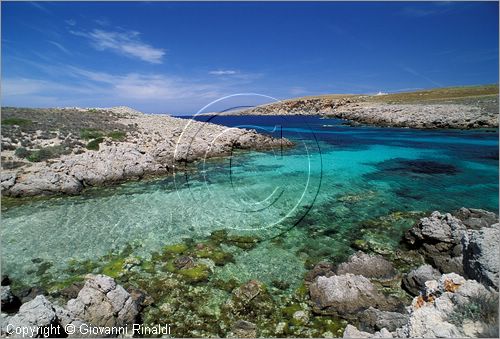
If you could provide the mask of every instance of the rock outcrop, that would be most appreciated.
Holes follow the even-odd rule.
[[[135,322],[139,311],[141,298],[130,294],[121,286],[117,284],[112,278],[102,275],[87,275],[85,284],[78,294],[77,298],[69,300],[65,307],[54,304],[42,295],[38,295],[33,299],[21,305],[17,313],[3,318],[1,326],[3,333],[10,334],[15,328],[29,328],[32,333],[28,333],[27,336],[34,337],[41,337],[45,334],[51,337],[83,337],[95,335],[95,333],[88,331],[89,327],[116,328],[125,327]],[[72,324],[73,332],[68,334],[65,329]],[[102,332],[107,336],[116,336],[119,332],[111,333]]]
[[[480,282],[498,289],[499,285],[499,278],[500,258],[499,254],[500,238],[500,224],[496,223],[490,227],[483,227],[479,230],[468,230],[464,235],[462,239],[463,249],[463,265],[466,276]]]
[[[498,126],[498,98],[485,97],[481,98],[475,96],[474,101],[450,103],[416,102],[396,103],[377,100],[373,96],[339,95],[326,95],[328,96],[311,97],[292,99],[265,105],[237,112],[228,112],[227,115],[320,115],[344,119],[357,123],[385,126],[420,128],[424,129],[447,128],[467,129]]]
[[[96,326],[105,326],[107,327],[126,326],[134,323],[139,313],[139,307],[128,292],[121,286],[116,284],[112,278],[102,275],[87,275],[85,285],[79,293],[77,298],[68,301],[67,308],[75,317],[83,320]]]
[[[340,315],[346,317],[352,316],[361,311],[373,306],[381,310],[393,311],[398,309],[400,305],[396,300],[390,298],[379,292],[373,284],[364,276],[347,273],[343,275],[336,275],[329,277],[320,276],[310,285],[309,290],[314,312],[321,314],[327,314]]]
[[[349,273],[357,275],[361,275],[369,279],[373,279],[381,281],[391,280],[396,279],[397,273],[392,264],[381,256],[379,255],[369,255],[363,252],[359,251],[351,256],[347,262],[340,264],[337,268],[336,273],[340,275]]]
[[[414,298],[412,303],[408,310],[408,315],[406,323],[397,329],[390,331],[385,327],[374,333],[360,331],[352,325],[348,326],[344,333],[344,337],[378,338],[382,332],[385,337],[400,337],[409,338],[420,337],[429,338],[436,337],[440,338],[453,337],[498,337],[498,292],[488,288],[474,280],[467,280],[461,276],[453,273],[443,275],[437,280],[430,280],[425,283],[426,288],[423,294]]]
[[[79,154],[62,155],[58,158],[45,161],[32,163],[28,166],[2,171],[1,180],[2,195],[17,197],[56,194],[78,194],[86,187],[112,184],[132,179],[139,179],[145,176],[173,173],[177,167],[181,167],[185,163],[208,158],[229,155],[236,149],[267,149],[289,147],[293,144],[288,139],[277,139],[247,129],[229,128],[223,126],[167,116],[126,113],[115,121],[120,126],[136,126],[126,134],[125,140],[118,141],[108,137],[103,137],[96,150],[79,149]]]
[[[425,288],[425,282],[429,280],[433,280],[438,279],[441,275],[439,271],[432,267],[431,265],[425,264],[411,271],[403,277],[402,282],[402,287],[408,292],[414,296],[418,296]]]
[[[405,238],[408,243],[414,247],[435,267],[444,273],[456,272],[463,275],[462,250],[461,240],[463,232],[467,229],[460,219],[453,216],[450,213],[442,214],[436,210],[428,217],[422,219],[406,233]]]

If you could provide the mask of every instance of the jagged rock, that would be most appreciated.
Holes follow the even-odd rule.
[[[499,256],[500,236],[500,224],[496,223],[490,227],[484,227],[479,230],[470,230],[465,233],[462,240],[463,248],[463,262],[465,274],[470,278],[494,287],[498,290],[499,278],[500,260]]]
[[[495,213],[480,209],[467,208],[463,207],[456,211],[453,215],[462,221],[467,228],[477,230],[483,227],[487,227],[494,224],[498,222],[498,218]]]
[[[423,218],[405,234],[405,240],[411,245],[417,248],[420,253],[424,255],[426,259],[442,272],[446,273],[453,272],[463,274],[462,253],[462,248],[461,243],[462,233],[466,230],[466,226],[458,219],[449,213],[443,214],[435,210],[429,217]]]
[[[34,329],[51,326],[57,327],[59,324],[54,307],[45,297],[40,295],[31,301],[22,305],[20,308],[18,313],[8,319],[8,324],[10,324],[12,328],[21,327],[33,327]]]
[[[371,307],[361,313],[359,318],[360,324],[361,329],[372,332],[381,330],[385,328],[389,331],[394,331],[398,328],[404,326],[407,322],[409,318],[407,314],[400,313],[396,312],[381,311],[375,308]]]
[[[426,264],[419,267],[411,271],[403,277],[402,282],[402,287],[411,294],[415,296],[419,295],[421,291],[425,290],[425,282],[429,280],[434,280],[438,279],[441,275],[439,271],[435,269],[430,265]]]
[[[397,273],[392,264],[381,256],[379,255],[369,255],[359,251],[348,259],[348,261],[339,265],[336,271],[338,275],[349,273],[363,276],[370,279],[385,280],[391,280],[397,277]]]
[[[77,298],[68,301],[67,308],[74,316],[83,320],[96,326],[106,326],[106,327],[130,325],[134,322],[138,314],[138,306],[129,293],[121,286],[116,284],[112,278],[102,275],[87,275],[85,285],[79,293]]]
[[[372,333],[362,331],[358,330],[355,326],[348,324],[344,331],[343,336],[343,338],[393,338],[393,336],[391,332],[384,328],[379,331],[372,334]]]
[[[268,149],[293,146],[293,143],[286,139],[278,139],[249,130],[234,128],[228,128],[218,125],[167,116],[131,114],[126,109],[115,124],[124,126],[135,125],[135,129],[128,133],[125,141],[116,142],[106,137],[99,145],[98,150],[92,151],[79,148],[84,153],[63,155],[50,161],[33,163],[28,167],[22,167],[10,172],[1,173],[2,194],[15,197],[56,194],[78,194],[87,186],[94,186],[117,183],[131,179],[139,179],[147,175],[171,174],[177,163],[190,162],[207,158],[230,154],[233,148],[252,149]]]
[[[311,299],[313,303],[313,309],[316,313],[327,314],[335,314],[345,316],[353,315],[357,316],[357,313],[371,306],[384,310],[396,310],[400,306],[398,302],[378,292],[374,285],[364,276],[349,274],[327,277],[319,276],[316,281],[311,284],[309,288]]]
[[[0,175],[0,186],[2,190],[7,190],[11,188],[15,183],[17,176],[15,172],[8,172],[2,171],[2,173]]]
[[[426,289],[423,296],[415,297],[409,309],[410,315],[408,323],[396,331],[400,336],[409,337],[463,337],[476,330],[475,336],[491,336],[493,332],[485,332],[489,329],[497,328],[493,336],[498,337],[498,293],[473,280],[468,280],[454,273],[442,275],[438,280],[426,281]],[[471,327],[469,321],[475,321],[471,317],[480,319],[480,324],[475,324]],[[477,315],[472,312],[482,312]]]

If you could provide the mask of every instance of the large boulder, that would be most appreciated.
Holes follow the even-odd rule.
[[[454,216],[461,220],[468,229],[472,229],[477,230],[483,227],[487,227],[494,224],[498,222],[498,218],[496,214],[485,210],[479,209],[467,208],[463,207],[453,213]]]
[[[29,328],[32,332],[27,335],[31,337],[40,337],[39,332],[41,332],[44,327],[51,327],[60,332],[59,323],[54,306],[45,297],[40,295],[31,301],[26,303],[21,306],[18,313],[8,319],[7,323],[8,323],[7,329],[22,328]],[[52,333],[51,337],[55,336],[56,333]]]
[[[371,307],[361,313],[359,317],[360,327],[363,331],[364,330],[371,332],[380,331],[385,328],[389,331],[394,331],[398,328],[404,326],[408,321],[408,315],[403,313],[395,312],[382,311],[377,309],[373,307]]]
[[[496,223],[490,227],[484,227],[479,230],[470,230],[465,233],[462,239],[463,251],[463,265],[465,273],[467,277],[478,281],[498,289],[500,261],[499,253],[500,239],[500,224]]]
[[[431,265],[425,264],[411,271],[403,277],[402,282],[402,286],[406,291],[415,296],[419,295],[425,288],[425,282],[429,280],[434,280],[438,279],[441,275],[439,271],[432,267]]]
[[[429,217],[422,218],[419,222],[406,232],[405,239],[410,245],[416,248],[426,259],[430,263],[444,273],[456,272],[463,275],[462,252],[462,248],[461,243],[462,233],[466,230],[466,226],[460,220],[449,213],[443,214],[435,210]]]
[[[382,310],[393,311],[399,308],[399,304],[394,299],[387,297],[378,291],[372,283],[366,277],[359,275],[348,274],[342,275],[337,275],[329,277],[319,276],[309,287],[310,296],[313,303],[313,309],[316,313],[340,315],[347,317],[351,315],[357,316],[357,313],[371,306],[377,307]]]
[[[123,287],[119,285],[111,278],[104,275],[87,275],[85,284],[78,294],[77,298],[69,300],[66,307],[74,316],[96,326],[104,326],[109,327],[122,326],[126,326],[135,322],[138,314],[139,305]]]
[[[343,334],[343,338],[393,338],[393,337],[392,333],[388,330],[384,328],[372,334],[372,333],[362,331],[358,330],[355,326],[348,324],[345,329]]]
[[[438,280],[431,280],[426,282],[426,288],[423,295],[414,298],[409,310],[410,314],[408,323],[396,331],[399,337],[476,337],[481,336],[498,337],[498,293],[473,280],[468,280],[454,273],[442,275]]]
[[[347,262],[340,264],[335,272],[339,275],[350,273],[363,276],[370,279],[382,280],[391,280],[397,277],[397,273],[392,264],[381,256],[379,255],[369,255],[359,251],[350,257]]]

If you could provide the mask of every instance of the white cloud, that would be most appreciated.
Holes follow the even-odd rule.
[[[65,20],[65,23],[70,26],[74,26],[76,25],[76,21],[73,19],[67,19],[69,20]]]
[[[73,55],[72,54],[69,50],[59,43],[54,41],[48,40],[47,40],[49,43],[55,46],[60,50],[65,53],[69,55]]]
[[[214,71],[210,71],[209,74],[214,75],[234,75],[239,73],[238,71],[234,70],[212,70]]]
[[[92,46],[98,50],[111,50],[117,53],[130,57],[139,59],[148,62],[156,64],[160,64],[165,54],[163,49],[153,47],[149,44],[145,43],[140,40],[140,33],[135,31],[107,31],[99,29],[95,29],[89,32],[75,31],[70,31],[72,34],[84,37],[90,40]]]

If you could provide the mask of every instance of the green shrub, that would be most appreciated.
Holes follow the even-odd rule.
[[[91,141],[87,144],[86,148],[90,150],[99,150],[99,144],[105,140],[101,137],[100,137]]]
[[[25,158],[31,162],[39,162],[54,158],[56,158],[63,154],[67,154],[71,152],[70,150],[65,149],[65,147],[61,145],[56,145],[58,146],[49,146],[41,149],[30,151],[29,150],[30,154]]]
[[[482,334],[483,337],[498,337],[498,295],[488,294],[488,295],[481,293],[481,294],[469,296],[469,302],[456,308],[448,317],[449,322],[458,326],[461,326],[465,320],[480,321],[486,325],[483,333]]]
[[[83,139],[88,140],[100,138],[104,135],[103,134],[100,130],[89,128],[85,128],[80,130],[80,137]]]
[[[109,133],[108,132],[108,137],[115,141],[121,141],[125,140],[126,136],[126,133],[122,131],[114,131]]]
[[[22,158],[27,158],[31,153],[32,152],[28,150],[24,147],[20,147],[16,149],[14,153],[17,157]]]
[[[32,121],[28,119],[19,118],[13,117],[9,118],[2,119],[2,124],[7,125],[13,125],[24,126],[31,125],[32,123]]]

